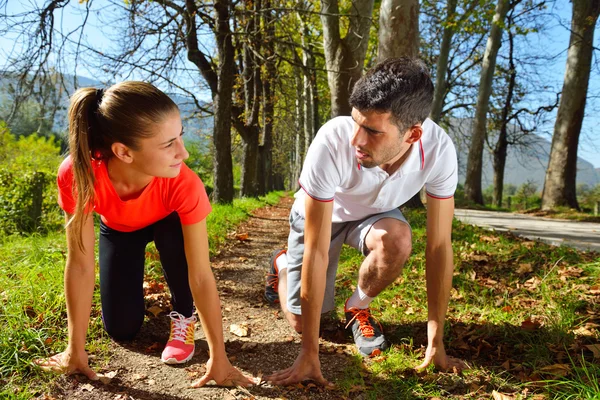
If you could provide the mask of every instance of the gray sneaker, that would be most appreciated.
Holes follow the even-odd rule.
[[[389,344],[383,334],[382,326],[372,317],[369,309],[350,308],[345,310],[346,322],[347,320],[346,329],[351,331],[356,345],[360,354],[366,357],[371,357],[379,355],[383,351],[389,348]]]
[[[279,303],[278,286],[278,269],[275,261],[280,255],[285,253],[285,250],[281,249],[276,249],[272,254],[269,263],[269,269],[266,278],[265,290],[264,297],[270,304],[274,304]]]

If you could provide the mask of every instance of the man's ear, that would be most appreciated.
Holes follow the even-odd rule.
[[[118,142],[116,142],[111,145],[111,149],[115,157],[116,157],[120,160],[126,163],[130,163],[134,160],[133,159],[130,148],[123,144]]]
[[[408,132],[406,134],[406,141],[409,145],[410,144],[414,143],[420,140],[423,133],[423,130],[421,124],[416,124],[409,128]]]

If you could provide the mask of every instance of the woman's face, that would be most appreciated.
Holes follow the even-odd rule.
[[[183,161],[187,159],[189,155],[184,146],[183,137],[183,129],[179,112],[176,111],[171,113],[160,123],[156,125],[154,135],[150,137],[139,140],[137,150],[130,150],[133,157],[132,167],[145,174],[157,177],[172,178],[178,175],[182,166]]]

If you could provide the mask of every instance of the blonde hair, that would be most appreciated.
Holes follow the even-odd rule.
[[[139,148],[139,139],[152,137],[155,133],[153,126],[163,121],[170,114],[178,110],[177,105],[164,93],[149,83],[134,81],[129,81],[116,84],[107,89],[83,88],[76,91],[71,98],[68,115],[69,123],[69,153],[72,161],[74,180],[73,190],[76,197],[76,206],[74,214],[67,224],[72,226],[76,235],[76,244],[83,250],[82,234],[84,217],[88,207],[93,206],[95,199],[95,179],[92,167],[92,159],[108,159],[112,157],[112,143],[121,143],[135,150]]]

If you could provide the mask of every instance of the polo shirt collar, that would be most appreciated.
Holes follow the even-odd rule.
[[[420,171],[424,169],[425,161],[422,140],[417,141],[411,146],[409,155],[405,161],[400,167],[398,171],[401,171],[402,174],[406,174]]]

